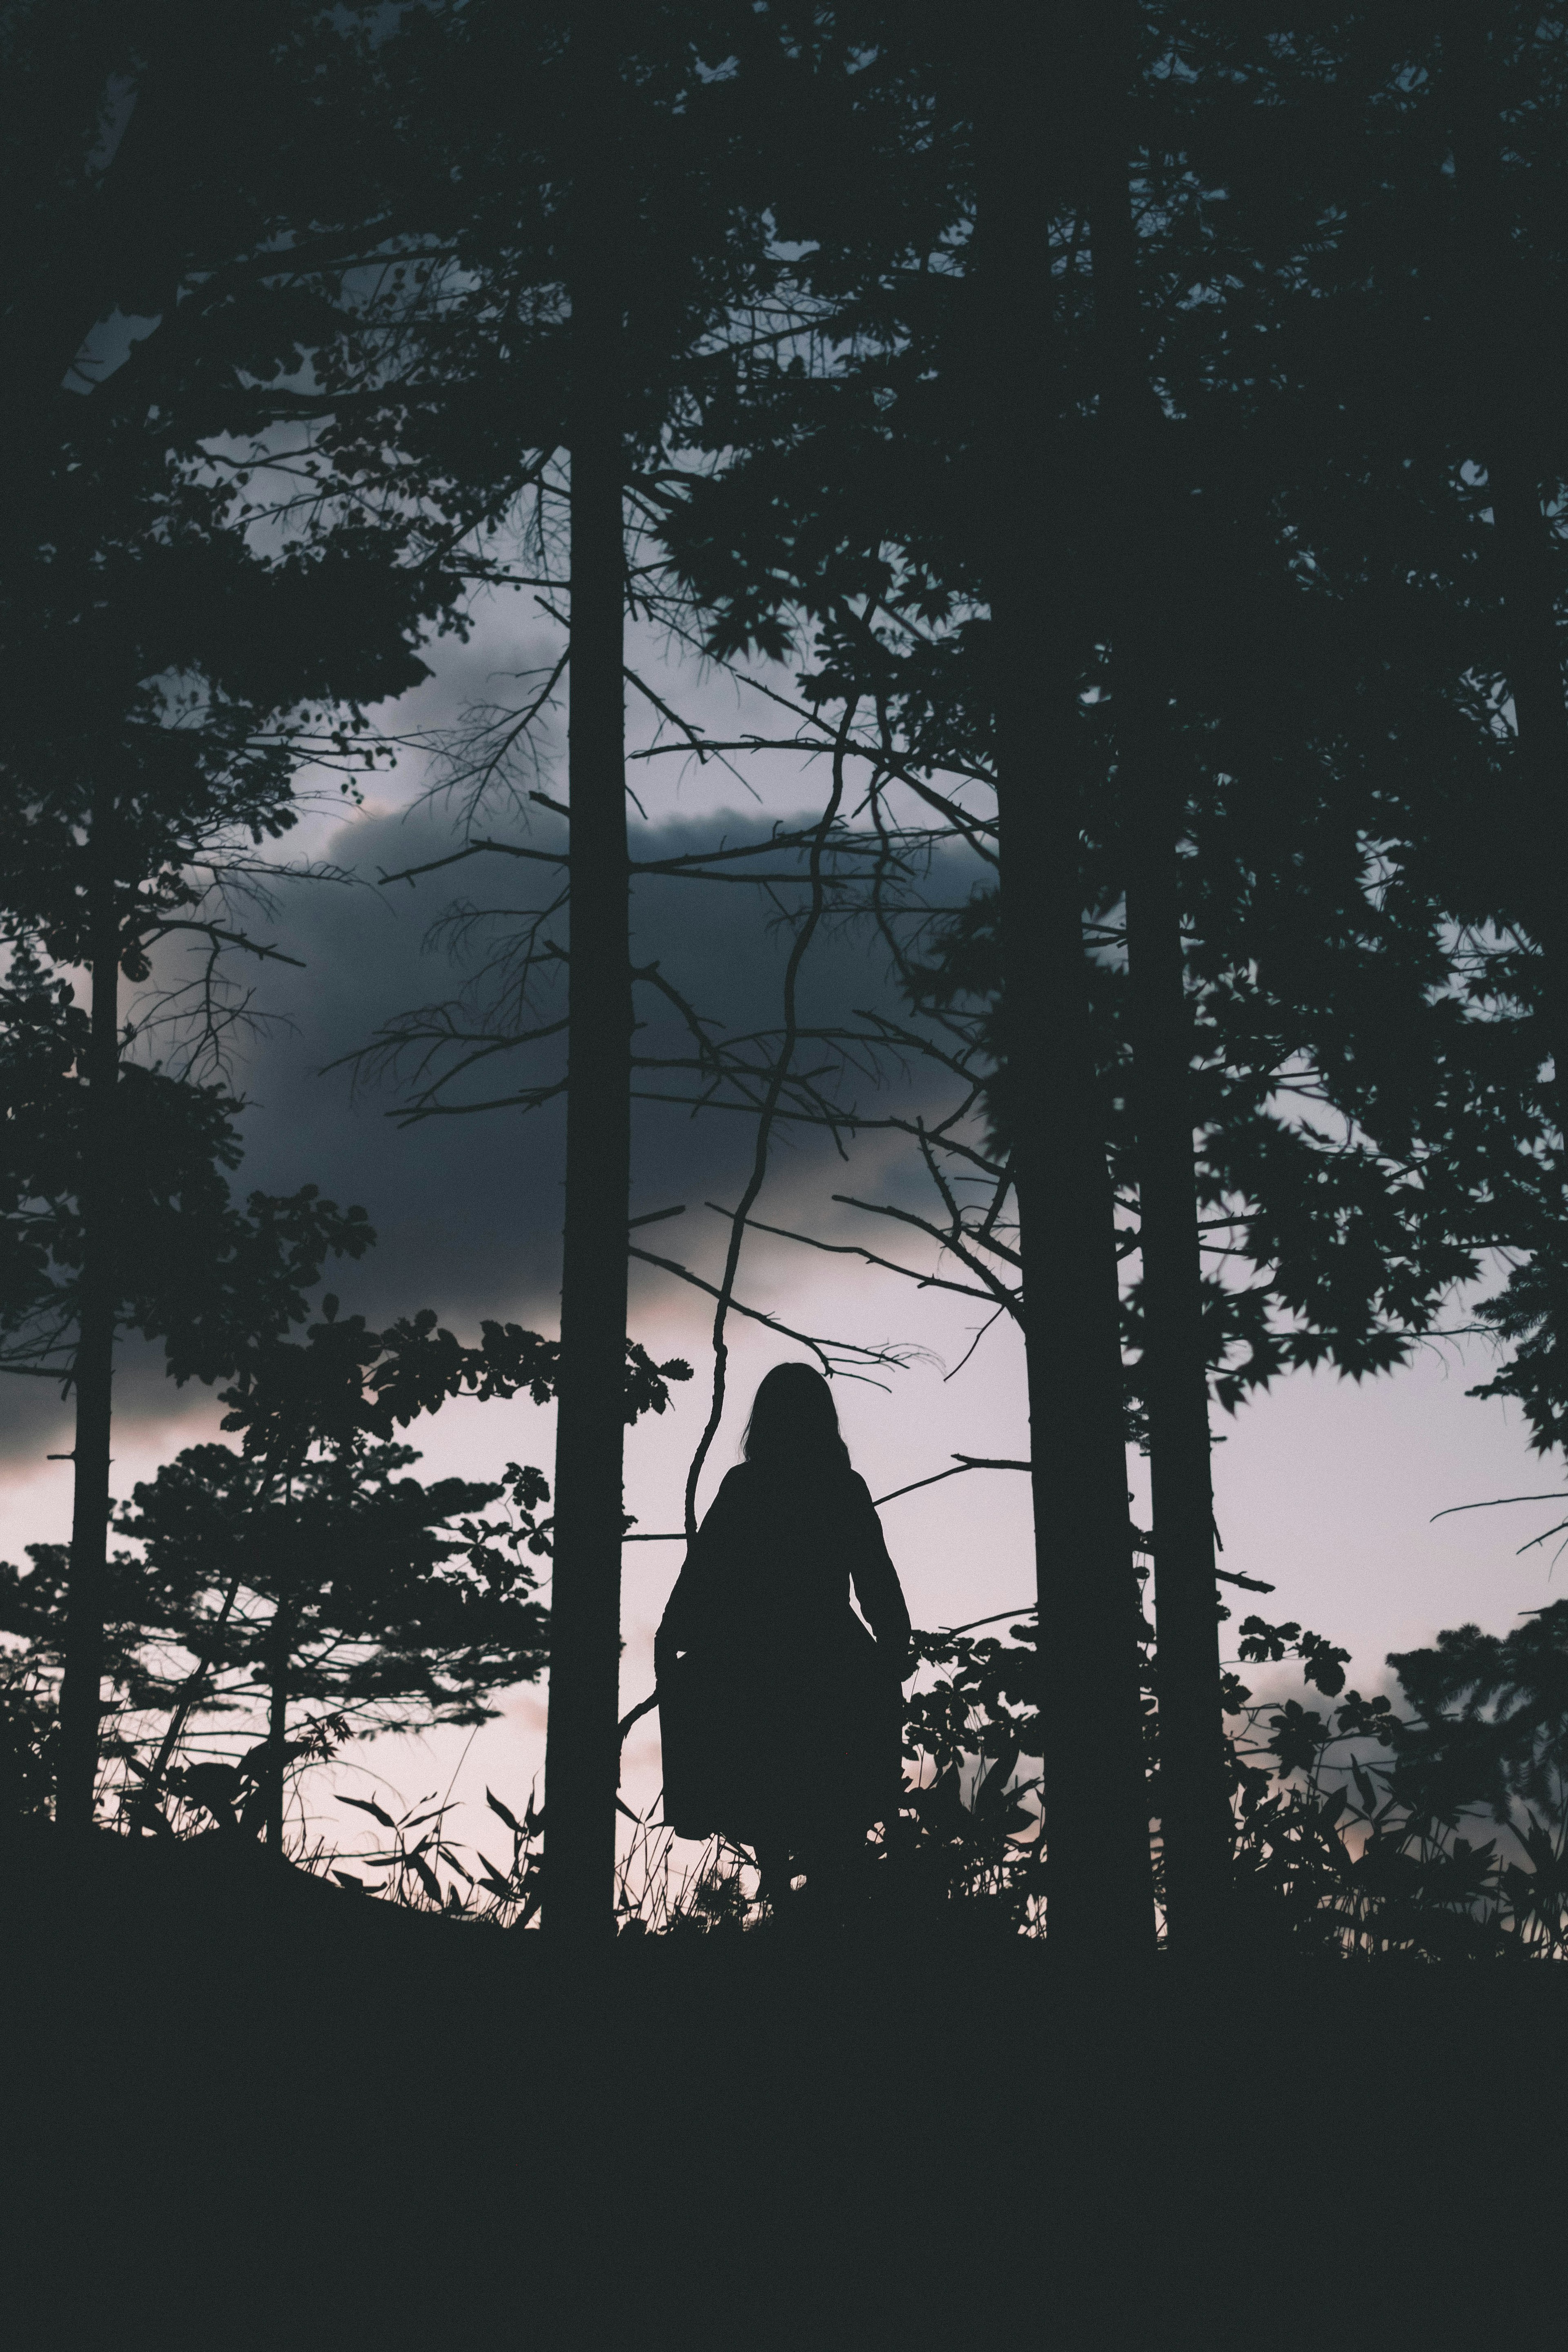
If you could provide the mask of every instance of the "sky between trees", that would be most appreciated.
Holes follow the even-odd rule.
[[[809,1234],[749,1244],[739,1299],[782,1308],[795,1333],[739,1331],[732,1418],[767,1359],[807,1329],[925,1400],[918,1411],[870,1390],[863,1454],[881,1491],[948,1459],[969,1395],[979,1450],[1021,1452],[1017,1370],[990,1337],[963,1373],[973,1297],[851,1271],[856,1242],[908,1263],[917,1161],[889,1150],[947,1089],[920,1023],[1001,996],[972,1105],[994,1204],[952,1237],[1026,1272],[1043,1702],[1059,1922],[1089,1918],[1090,1881],[1145,1909],[1142,1762],[1121,1654],[1130,1534],[1122,1502],[1130,1343],[1134,1410],[1148,1412],[1157,1493],[1162,1816],[1173,1911],[1217,1918],[1214,1643],[1206,1366],[1222,1396],[1301,1353],[1364,1369],[1394,1359],[1476,1249],[1523,1246],[1559,1213],[1542,1122],[1562,1132],[1568,935],[1542,877],[1560,845],[1563,730],[1547,541],[1556,534],[1551,307],[1521,295],[1560,285],[1550,185],[1557,58],[1510,133],[1506,189],[1488,36],[1448,12],[1434,68],[1352,10],[1326,79],[1317,34],[1002,8],[985,70],[942,15],[617,10],[559,24],[479,10],[346,26],[290,81],[268,16],[247,61],[226,44],[174,40],[132,114],[112,184],[124,206],[66,205],[101,317],[97,395],[45,420],[64,454],[156,388],[155,430],[110,432],[124,478],[66,463],[18,541],[36,592],[16,599],[38,712],[56,715],[12,754],[19,920],[95,976],[90,1024],[47,1014],[23,947],[17,1038],[79,1037],[87,1073],[70,1641],[60,1742],[68,1813],[89,1811],[121,1226],[142,1245],[164,1329],[211,1290],[206,1378],[279,1313],[271,1241],[193,1223],[200,1188],[165,1131],[155,1173],[191,1248],[170,1250],[121,1102],[163,1104],[174,1079],[132,1068],[176,1035],[116,1027],[121,970],[133,987],[169,978],[171,929],[216,950],[236,938],[196,905],[226,824],[275,838],[307,738],[332,791],[373,739],[384,751],[359,815],[291,842],[337,871],[249,896],[246,929],[299,964],[262,965],[250,1033],[220,1020],[217,1069],[246,1089],[247,1177],[362,1201],[384,1236],[334,1287],[377,1318],[510,1314],[549,1325],[565,951],[525,910],[561,908],[560,729],[546,719],[499,772],[484,764],[483,710],[560,682],[560,469],[570,448],[571,1153],[560,1395],[551,1822],[575,1917],[611,1827],[624,1292],[619,1225],[660,1223],[653,1258],[634,1232],[632,1325],[700,1337],[707,1308],[662,1278],[710,1277],[751,1151],[758,1087],[786,1118],[767,1166],[763,1214]],[[1296,1444],[1268,1484],[1261,1528],[1228,1531],[1233,1563],[1322,1622],[1334,1594],[1281,1591],[1281,1519],[1363,1595],[1389,1483]],[[623,605],[720,652],[803,651],[791,710],[834,762],[721,760],[694,780],[672,701],[711,739],[793,699],[787,671],[728,682],[685,672],[668,646],[643,642],[628,672],[632,731],[622,742]],[[883,839],[895,897],[880,922],[960,912],[998,845],[1000,931],[991,912],[944,942],[941,972],[901,972],[836,916],[838,877]],[[752,868],[636,875],[628,970],[624,798],[628,751],[638,848],[706,856],[770,817],[795,825],[768,856],[815,908],[788,957],[782,1061],[770,1082],[763,1042],[779,1027],[787,924],[770,926]],[[973,1559],[1007,1576],[994,1477],[903,1503],[950,1621],[978,1605]],[[432,919],[510,977],[512,1003],[429,1007],[458,983],[416,950]],[[688,1447],[651,1422],[636,1434],[632,1494],[645,1534]],[[378,1050],[405,1103],[478,1114],[397,1134],[342,1058]],[[137,1433],[179,1441],[127,1348],[118,1392],[123,1496]],[[56,319],[68,268],[14,308],[37,344],[37,387],[77,345]],[[1131,1143],[1142,1261],[1133,1320],[1118,1333]],[[192,262],[194,228],[247,249],[248,293]],[[853,1098],[847,1161],[787,1122]],[[1330,1120],[1310,1144],[1277,1123],[1297,1071]],[[19,1449],[62,1453],[46,1400],[19,1407]],[[181,506],[162,504],[163,439],[190,439]],[[226,78],[245,86],[249,146],[224,146]],[[68,630],[90,613],[101,657],[68,676]],[[306,223],[281,310],[276,222]],[[542,1049],[524,1068],[504,1031],[522,1013]],[[125,350],[127,320],[163,321],[148,352]],[[433,681],[416,648],[454,626]]]
[[[429,751],[405,749],[371,782],[357,813],[328,791],[286,853],[330,859],[356,880],[286,885],[269,931],[305,968],[272,967],[257,1003],[279,1022],[236,1045],[247,1154],[235,1189],[312,1181],[368,1209],[382,1238],[368,1259],[332,1276],[349,1308],[378,1318],[432,1304],[466,1337],[484,1313],[556,1328],[562,1138],[559,1110],[395,1125],[395,1091],[323,1070],[394,1013],[449,992],[459,975],[428,929],[456,894],[447,875],[388,890],[374,877],[446,851],[454,839],[451,805],[426,798],[441,772]],[[1509,1515],[1476,1513],[1428,1524],[1446,1507],[1544,1486],[1514,1407],[1466,1398],[1495,1359],[1475,1340],[1420,1349],[1407,1368],[1358,1387],[1326,1371],[1290,1374],[1230,1420],[1216,1412],[1215,1496],[1226,1565],[1275,1584],[1269,1612],[1318,1624],[1351,1650],[1359,1688],[1379,1688],[1384,1655],[1471,1618],[1497,1633],[1559,1592],[1550,1549],[1514,1557],[1531,1528]],[[981,1310],[861,1266],[754,1235],[746,1246],[740,1296],[800,1327],[864,1341],[914,1340],[931,1356],[838,1398],[854,1455],[878,1496],[927,1475],[957,1451],[1017,1456],[1027,1451],[1021,1346],[998,1327],[955,1377]],[[1033,1575],[1026,1480],[980,1472],[889,1504],[883,1522],[918,1624],[959,1623],[1029,1600]],[[542,1770],[546,1687],[522,1686],[479,1734],[444,1728],[355,1746],[308,1780],[311,1804],[353,1844],[358,1825],[329,1795],[391,1786],[412,1798],[459,1773],[455,1834],[479,1834],[486,1784],[516,1798]],[[678,1528],[685,1466],[700,1429],[709,1308],[655,1269],[634,1269],[632,1328],[658,1355],[687,1354],[700,1381],[627,1433],[627,1507],[644,1530]],[[679,1239],[689,1263],[716,1273],[726,1229],[700,1203],[734,1200],[751,1149],[745,1123],[646,1116],[637,1137],[633,1211],[688,1200]],[[548,655],[552,633],[521,593],[484,598],[471,642],[433,647],[431,680],[374,714],[387,738],[438,731]],[[786,949],[739,891],[690,920],[696,887],[649,891],[647,932],[692,984],[768,1010]],[[761,807],[735,782],[675,760],[631,771],[659,845],[799,815],[816,788],[811,772],[778,755],[745,765]],[[69,1465],[42,1458],[70,1444],[68,1413],[29,1382],[0,1424],[0,1557],[69,1533]],[[913,1197],[903,1156],[873,1136],[855,1144],[847,1171],[816,1138],[776,1155],[759,1215],[846,1240],[866,1239],[865,1220],[830,1203],[833,1191]],[[220,1411],[205,1390],[172,1390],[156,1352],[123,1340],[115,1454],[117,1495],[216,1428]],[[550,1461],[553,1412],[525,1401],[454,1403],[413,1429],[424,1475],[487,1477],[510,1457]],[[652,1688],[652,1635],[682,1556],[677,1543],[627,1547],[622,1690],[628,1707]],[[703,1480],[706,1500],[733,1458],[752,1388],[769,1364],[798,1351],[769,1332],[742,1325],[727,1417]],[[887,996],[886,974],[863,941],[834,940],[815,952],[807,982],[825,1012]],[[721,734],[750,697],[690,660],[650,646],[659,692]],[[642,1811],[657,1795],[660,1760],[653,1717],[627,1740],[624,1793]],[[952,855],[955,897],[968,891],[972,863]],[[1130,1452],[1129,1483],[1146,1500],[1145,1466]],[[633,745],[657,734],[631,708]],[[900,1255],[922,1264],[931,1253],[913,1236]],[[528,838],[553,838],[547,812]]]

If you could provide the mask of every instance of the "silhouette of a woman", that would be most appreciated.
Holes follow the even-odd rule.
[[[908,1672],[909,1615],[869,1492],[848,1461],[828,1383],[807,1364],[778,1365],[760,1383],[743,1443],[744,1462],[729,1473],[690,1546],[656,1639],[656,1664],[663,1745],[666,1821],[682,1836],[720,1835],[756,1852],[764,1895],[777,1906],[797,1866],[818,1883],[842,1879],[868,1827],[896,1805],[900,1780],[900,1684]],[[851,1585],[865,1622],[850,1604]]]

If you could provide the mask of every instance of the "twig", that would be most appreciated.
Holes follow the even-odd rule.
[[[1563,1499],[1563,1489],[1552,1493],[1502,1497],[1462,1506],[1449,1507],[1432,1516],[1429,1524],[1443,1517],[1481,1508],[1498,1507],[1519,1503],[1534,1503],[1545,1501],[1559,1503]]]
[[[1035,1614],[1037,1609],[1037,1602],[1031,1602],[1018,1609],[1002,1611],[986,1617],[960,1625],[944,1627],[941,1629],[946,1634],[956,1636],[986,1625],[1015,1618]]]
[[[895,1490],[888,1495],[874,1499],[877,1507],[904,1495],[973,1469],[1007,1469],[1027,1471],[1031,1466],[1030,1462],[1014,1459],[973,1457],[956,1454],[953,1458],[953,1466]]]
[[[807,1234],[773,1226],[755,1218],[746,1220],[749,1228],[803,1244],[826,1254],[853,1255],[870,1265],[898,1273],[922,1287],[939,1287],[966,1297],[988,1300],[993,1294],[966,1284],[960,1284],[939,1276],[924,1275],[918,1270],[884,1258],[859,1244],[832,1244]],[[733,1213],[710,1202],[705,1204],[719,1215],[732,1218]]]
[[[752,1170],[731,1225],[722,1280],[718,1291],[713,1328],[714,1368],[710,1413],[689,1468],[685,1496],[685,1520],[689,1537],[695,1537],[697,1488],[702,1469],[722,1416],[727,1380],[728,1351],[725,1332],[747,1220],[765,1181],[773,1120],[796,1043],[796,981],[805,955],[822,918],[826,903],[822,869],[823,850],[841,805],[844,790],[844,751],[857,704],[848,702],[834,748],[831,792],[809,852],[810,907],[792,945],[784,980],[784,1034],[758,1119]],[[820,1349],[816,1350],[826,1371],[831,1370]]]
[[[746,1307],[731,1296],[729,1300],[730,1310],[746,1318],[756,1320],[783,1336],[805,1344],[816,1354],[826,1373],[832,1373],[834,1351],[846,1358],[857,1357],[868,1363],[893,1364],[901,1360],[894,1351],[864,1347],[858,1343],[825,1341],[789,1327],[761,1310]],[[655,1265],[701,1290],[717,1301],[722,1295],[720,1286],[707,1282],[683,1265],[633,1246],[628,1251],[629,1255]]]

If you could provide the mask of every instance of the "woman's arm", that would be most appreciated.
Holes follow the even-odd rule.
[[[851,1572],[857,1601],[881,1652],[901,1682],[907,1676],[910,1621],[896,1570],[889,1553],[879,1517],[863,1478],[855,1476],[857,1538],[852,1554]]]
[[[699,1640],[711,1615],[716,1587],[722,1575],[741,1501],[734,1471],[729,1473],[690,1544],[655,1638],[656,1678],[667,1678],[678,1653]]]

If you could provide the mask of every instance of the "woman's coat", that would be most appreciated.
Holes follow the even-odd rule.
[[[691,1544],[658,1633],[656,1657],[664,1755],[664,1818],[680,1835],[798,1841],[868,1827],[898,1801],[901,1692],[910,1631],[909,1614],[866,1483],[846,1465],[791,1463],[748,1463],[730,1472]]]

